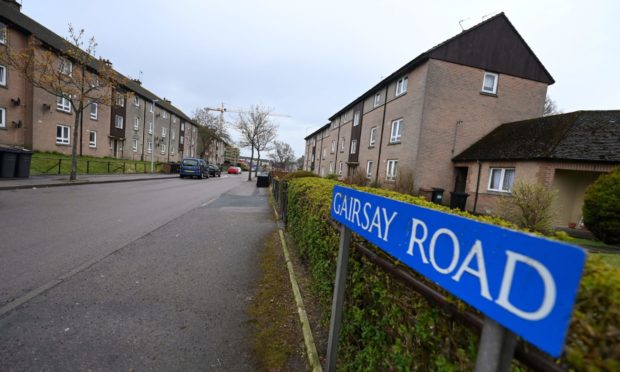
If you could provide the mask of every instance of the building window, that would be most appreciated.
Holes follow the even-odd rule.
[[[97,147],[96,144],[97,133],[94,131],[90,131],[89,134],[89,147],[91,148],[95,148]]]
[[[390,143],[398,143],[401,141],[402,133],[402,127],[403,119],[399,119],[392,122],[391,127]]]
[[[5,66],[4,65],[0,65],[0,86],[6,86],[7,84],[7,70]]]
[[[376,137],[377,127],[372,127],[370,133],[370,137],[369,146],[371,147],[375,146],[376,141]]]
[[[167,133],[166,132],[166,127],[162,127],[161,134],[162,137],[165,138]]]
[[[175,138],[175,131],[174,127],[172,128],[171,129],[171,139],[174,140]]]
[[[334,153],[336,148],[336,140],[332,140],[331,145],[331,153]]]
[[[381,93],[376,93],[374,97],[373,107],[378,107],[380,105],[381,97]]]
[[[397,81],[396,88],[395,96],[398,96],[403,94],[407,92],[408,81],[408,77],[402,77]]]
[[[175,148],[172,146],[170,149],[170,153],[172,156],[175,152]]]
[[[161,144],[160,146],[161,150],[161,154],[165,154],[166,150],[166,146],[165,144]]]
[[[339,169],[338,174],[341,175],[343,174],[343,163],[341,160],[339,163]]]
[[[1,107],[0,108],[0,128],[6,128],[6,109]]]
[[[137,131],[139,130],[140,123],[140,119],[139,117],[135,117],[134,119],[134,123],[133,128],[136,132]]]
[[[357,140],[353,140],[352,139],[351,144],[350,154],[356,154],[357,146]]]
[[[139,107],[140,101],[139,96],[135,95],[134,98],[134,106]]]
[[[4,23],[0,22],[0,44],[6,44],[7,40],[7,27]]]
[[[181,123],[181,131],[184,131],[185,127],[185,123],[183,123],[185,122]]]
[[[167,118],[167,112],[166,111],[162,111],[162,116],[163,118]]]
[[[498,75],[494,73],[486,72],[485,72],[483,80],[482,92],[491,94],[495,94],[497,93],[497,89]]]
[[[71,97],[58,96],[57,99],[57,110],[69,113],[71,112],[71,103],[70,101]]]
[[[148,124],[148,133],[151,134],[153,133],[153,123],[149,121]]]
[[[132,150],[133,152],[137,152],[138,148],[138,141],[137,139],[133,139],[132,142]]]
[[[172,122],[175,123],[176,123],[176,118],[173,114]]]
[[[97,120],[98,116],[98,104],[94,102],[91,102],[90,107],[90,118],[94,120]]]
[[[180,136],[180,144],[184,144],[184,136]]]
[[[334,163],[332,162],[330,162],[329,167],[329,174],[333,174],[334,172]]]
[[[118,115],[116,115],[115,118],[115,128],[122,129],[123,129],[123,125],[124,119],[122,116]]]
[[[322,158],[325,159],[326,155],[326,149],[323,149],[322,152]]]
[[[68,76],[72,76],[72,62],[65,58],[60,58],[59,68],[59,72]]]
[[[150,153],[148,154],[152,153],[153,142],[149,141],[147,144],[147,153]]]
[[[394,181],[396,178],[398,161],[396,160],[388,160],[387,163],[386,176],[386,180],[389,181]]]
[[[120,107],[124,107],[125,102],[125,98],[123,94],[117,93],[116,98],[116,105]]]
[[[62,125],[57,125],[57,136],[56,143],[59,144],[70,144],[70,127]]]
[[[154,111],[154,104],[155,103],[151,102],[149,104],[149,112],[153,113]]]
[[[366,173],[366,177],[369,179],[372,178],[372,170],[374,162],[372,161],[367,161]]]
[[[355,126],[359,125],[360,121],[360,111],[355,111],[353,119],[353,126]]]
[[[324,167],[321,167],[320,172],[320,176],[323,177],[324,177]]]
[[[341,142],[341,147],[340,152],[344,152],[345,146],[345,139],[346,138],[342,137]]]
[[[490,191],[507,192],[511,192],[514,180],[515,172],[515,168],[491,168],[490,173],[488,189]]]

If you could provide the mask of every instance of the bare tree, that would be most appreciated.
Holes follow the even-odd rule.
[[[259,153],[260,159],[260,151],[264,150],[275,137],[275,135],[270,139],[270,133],[275,133],[277,128],[275,124],[271,122],[270,114],[272,110],[257,105],[251,107],[247,113],[239,113],[236,128],[240,133],[241,136],[240,147],[251,147],[250,168],[250,172],[248,172],[248,181],[252,181],[251,173],[251,169],[253,162],[255,148]]]
[[[270,122],[261,128],[257,136],[256,146],[257,154],[257,165],[255,169],[255,176],[257,176],[258,171],[261,157],[260,156],[261,151],[269,151],[272,149],[271,144],[275,139],[277,135],[277,124]]]
[[[295,156],[294,152],[292,148],[289,144],[282,141],[277,141],[277,140],[273,142],[273,151],[270,155],[271,160],[273,160],[276,168],[280,168],[287,171],[289,165],[295,161]]]
[[[545,98],[543,114],[543,116],[548,116],[552,115],[561,114],[562,112],[557,106],[556,102],[548,95]]]
[[[209,151],[215,141],[220,141],[228,143],[232,142],[224,121],[223,121],[221,116],[218,117],[205,108],[196,109],[193,114],[193,119],[198,125],[198,130],[199,144],[201,147],[199,153],[203,155],[205,151]]]
[[[77,176],[77,152],[78,130],[81,126],[83,112],[92,105],[111,105],[118,89],[125,84],[126,78],[115,72],[108,60],[94,58],[97,44],[93,37],[84,43],[84,29],[76,30],[69,24],[69,37],[58,51],[32,37],[27,46],[19,49],[13,48],[9,45],[0,49],[0,61],[6,66],[20,74],[33,86],[57,97],[58,104],[66,106],[74,115],[73,138],[71,154],[71,165],[70,180],[75,180]]]

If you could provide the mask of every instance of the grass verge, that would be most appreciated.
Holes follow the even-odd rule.
[[[264,249],[260,256],[261,278],[257,286],[254,298],[248,309],[249,315],[253,319],[254,329],[253,351],[259,363],[260,369],[264,371],[306,370],[306,364],[303,337],[286,265],[277,231],[275,231],[266,241]]]
[[[108,158],[102,158],[86,156],[78,157],[78,174],[97,174],[120,173],[143,173],[150,172],[150,161],[144,161]],[[30,175],[57,174],[69,174],[71,165],[71,157],[67,155],[56,153],[35,152],[32,157],[30,171]],[[162,171],[162,163],[155,163],[154,168],[156,172]]]

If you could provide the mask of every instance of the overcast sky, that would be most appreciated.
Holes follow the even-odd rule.
[[[620,109],[620,4],[616,0],[456,1],[425,2],[409,0],[368,1],[364,0],[313,0],[307,1],[275,0],[231,0],[219,1],[197,0],[110,0],[103,2],[76,0],[23,0],[22,12],[65,38],[69,22],[98,41],[97,54],[112,61],[117,70],[127,76],[140,77],[145,87],[158,95],[172,100],[173,104],[190,116],[197,107],[217,106],[222,102],[231,110],[243,110],[254,104],[269,106],[276,113],[291,117],[273,117],[279,125],[279,139],[292,145],[297,156],[303,155],[304,137],[326,123],[329,117],[385,77],[421,53],[460,32],[459,20],[465,29],[479,23],[484,16],[504,12],[556,81],[549,89],[549,93],[563,112],[587,109]],[[227,121],[235,121],[235,115],[227,113]]]

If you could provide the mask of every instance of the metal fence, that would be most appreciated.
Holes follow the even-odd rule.
[[[150,173],[151,162],[135,162],[90,160],[78,159],[77,164],[77,174],[114,174],[137,173]],[[71,170],[71,159],[63,158],[56,158],[34,157],[32,159],[30,173],[33,175],[56,175],[69,174]],[[154,172],[161,172],[164,168],[164,164],[160,163],[154,163]]]
[[[443,294],[384,257],[376,253],[368,246],[368,242],[356,240],[352,244],[356,246],[357,250],[375,264],[397,279],[404,283],[410,288],[420,294],[427,300],[443,310],[447,316],[478,332],[482,331],[483,320],[479,314],[461,310]],[[561,371],[565,370],[542,352],[519,339],[514,354],[514,358],[533,370],[542,371]],[[272,178],[271,185],[272,194],[280,217],[285,225],[287,221],[288,189],[288,182]],[[330,219],[330,225],[337,231],[341,229],[338,223]]]

